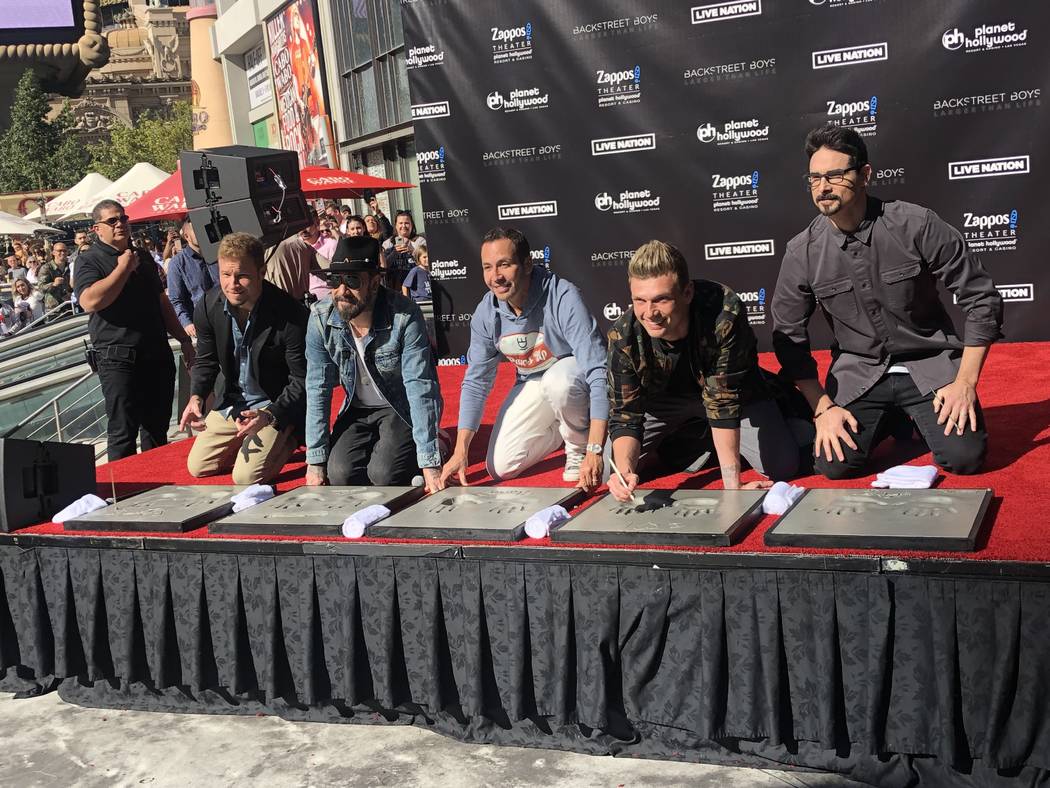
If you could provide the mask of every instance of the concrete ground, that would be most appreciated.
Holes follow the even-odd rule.
[[[290,722],[274,717],[241,717],[96,710],[63,703],[55,693],[17,701],[8,693],[0,693],[0,786],[184,786],[207,785],[240,786],[313,786],[347,784],[358,786],[544,786],[692,786],[698,788],[746,787],[759,788],[855,786],[859,784],[834,776],[592,756],[545,750],[463,744],[438,734],[409,727],[386,727]]]

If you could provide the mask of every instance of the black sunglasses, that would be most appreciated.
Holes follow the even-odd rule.
[[[97,224],[105,224],[111,227],[115,227],[119,224],[126,224],[128,220],[127,215],[121,215],[98,220]]]
[[[329,289],[335,290],[344,285],[350,289],[359,289],[362,283],[361,273],[349,273],[345,274],[335,273],[328,273],[326,277],[326,283]]]

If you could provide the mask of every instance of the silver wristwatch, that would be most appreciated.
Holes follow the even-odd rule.
[[[585,448],[587,453],[602,455],[604,449],[603,445],[598,443],[588,443]]]

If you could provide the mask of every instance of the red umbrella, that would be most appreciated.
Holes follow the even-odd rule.
[[[301,189],[306,198],[329,198],[348,197],[363,198],[365,190],[375,193],[393,189],[412,188],[412,184],[380,178],[366,174],[330,168],[325,166],[312,166],[301,169],[300,173]]]
[[[177,163],[176,171],[158,185],[124,208],[130,222],[160,221],[178,219],[186,215],[187,209],[183,192],[181,172]]]

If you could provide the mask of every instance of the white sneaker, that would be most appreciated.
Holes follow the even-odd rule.
[[[578,447],[567,444],[565,446],[566,460],[562,478],[566,482],[577,482],[580,478],[580,470],[585,453],[585,447]]]

